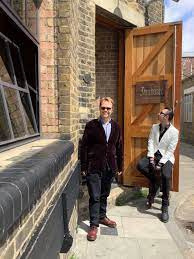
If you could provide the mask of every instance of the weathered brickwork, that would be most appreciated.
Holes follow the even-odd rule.
[[[99,25],[96,25],[96,96],[99,97],[108,96],[112,97],[115,103],[114,108],[113,117],[116,121],[117,119],[117,97],[118,75],[118,33],[114,31],[112,31]]]
[[[150,1],[147,5],[143,5],[148,7],[145,8],[145,24],[148,25],[156,23],[162,23],[164,20],[164,1],[162,0],[158,0],[154,1]]]
[[[43,0],[39,11],[40,21],[39,25],[40,32],[40,84],[41,114],[41,130],[45,137],[49,137],[50,138],[55,137],[59,137],[58,106],[58,100],[57,77],[57,44],[56,29],[55,22],[56,24],[57,5],[51,0],[47,1]]]
[[[95,111],[96,107],[95,100],[96,95],[95,90],[96,92],[95,85],[95,27],[95,5],[93,1],[87,0],[80,0],[79,3],[79,45],[78,49],[79,77],[79,94],[80,116],[80,129],[82,134],[85,122],[95,117]],[[87,81],[87,77],[89,78]]]
[[[190,77],[192,75],[194,75],[194,53],[191,53],[190,57],[188,56],[189,57],[184,57],[183,55],[182,62],[182,79],[184,79]]]

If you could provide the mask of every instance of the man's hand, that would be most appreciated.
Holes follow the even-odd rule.
[[[82,171],[81,174],[84,178],[87,174],[87,171]]]
[[[117,172],[118,177],[119,176],[122,175],[123,172],[121,171],[119,172]]]
[[[155,170],[156,165],[155,164],[154,158],[150,157],[149,160],[150,168],[153,170]]]
[[[156,166],[155,170],[158,171],[160,171],[163,165],[162,163],[158,163]]]

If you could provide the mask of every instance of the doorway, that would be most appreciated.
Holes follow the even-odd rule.
[[[119,36],[117,31],[105,27],[98,23],[96,23],[96,98],[101,97],[99,98],[106,96],[110,96],[114,101],[113,119],[117,121],[118,119],[118,102],[117,98],[118,92],[118,60],[119,56],[118,52],[119,48]]]

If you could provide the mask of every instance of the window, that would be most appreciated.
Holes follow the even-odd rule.
[[[192,122],[192,109],[193,99],[193,95],[191,94],[188,94],[184,95],[184,122]]]
[[[37,113],[36,108],[37,108],[36,104],[38,97],[37,90],[30,86],[28,82],[28,75],[26,78],[21,52],[19,47],[0,32],[0,146],[4,144],[12,142],[20,139],[27,138],[38,135],[38,122],[35,113]],[[33,93],[35,97],[33,97],[35,104],[32,104],[31,93]]]
[[[38,5],[39,1],[35,0],[4,0],[4,2],[10,6],[20,18],[22,21],[35,36],[37,36],[38,32],[37,27],[38,29],[38,22],[37,24],[38,18]]]

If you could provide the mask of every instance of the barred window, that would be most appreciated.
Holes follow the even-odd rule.
[[[34,86],[30,86],[30,82],[27,81],[28,75],[26,76],[21,54],[21,51],[19,47],[5,36],[4,34],[0,33],[0,146],[18,140],[38,135],[38,125],[36,113],[36,104],[38,96],[37,91]],[[31,95],[35,95],[35,99],[34,97],[35,104],[32,103]]]
[[[15,13],[16,13],[28,29],[32,32],[34,36],[38,36],[38,6],[40,5],[41,1],[33,0],[3,0],[4,3],[11,7],[14,12]]]
[[[192,111],[193,99],[193,95],[191,94],[188,94],[184,95],[184,122],[192,122]]]

